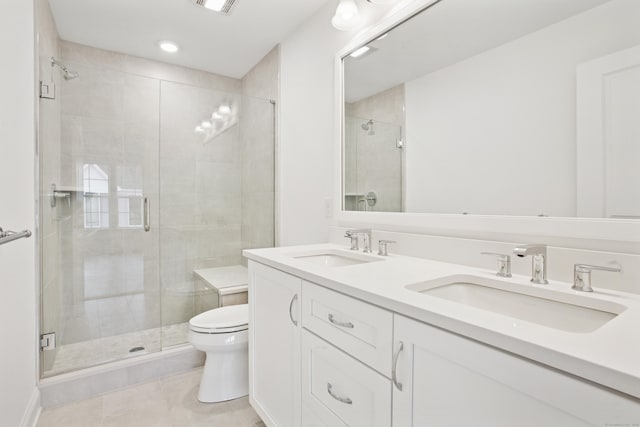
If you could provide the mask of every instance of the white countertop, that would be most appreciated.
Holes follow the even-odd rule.
[[[220,295],[224,295],[246,291],[248,288],[248,273],[247,268],[241,265],[233,265],[235,266],[220,267],[194,270],[195,274],[204,280],[207,285],[217,290]]]
[[[640,296],[606,289],[599,289],[594,282],[595,293],[584,293],[571,290],[571,283],[552,281],[547,285],[532,285],[528,277],[516,275],[507,279],[495,277],[495,272],[472,267],[393,254],[388,257],[377,257],[384,261],[337,267],[329,267],[313,264],[290,255],[321,253],[327,250],[348,250],[347,247],[331,244],[247,250],[242,252],[247,258],[297,276],[309,281],[401,314],[522,356],[636,397],[640,399]],[[458,274],[467,274],[515,283],[521,286],[538,287],[566,294],[612,302],[628,308],[592,333],[567,332],[409,290],[405,286]]]

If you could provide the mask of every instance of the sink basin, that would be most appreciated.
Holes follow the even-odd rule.
[[[625,307],[616,303],[564,293],[537,287],[493,280],[482,277],[460,275],[407,286],[407,289],[461,304],[560,330],[577,333],[590,333],[601,327],[624,311]]]
[[[357,253],[350,253],[345,251],[333,250],[326,250],[319,252],[312,252],[289,255],[292,257],[307,262],[328,267],[341,267],[372,262],[383,261],[379,258]]]

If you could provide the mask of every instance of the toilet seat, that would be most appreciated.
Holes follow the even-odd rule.
[[[215,334],[222,334],[248,330],[248,304],[241,304],[218,308],[204,312],[192,318],[189,322],[189,327],[191,331],[200,333]]]

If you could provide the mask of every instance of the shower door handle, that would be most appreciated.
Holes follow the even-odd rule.
[[[143,204],[143,211],[144,231],[149,233],[150,229],[150,210],[148,197],[144,197]]]

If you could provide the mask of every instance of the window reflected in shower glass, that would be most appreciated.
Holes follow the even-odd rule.
[[[118,226],[125,228],[138,228],[142,227],[143,186],[142,170],[140,166],[117,166],[117,172],[118,220]]]
[[[109,177],[107,173],[99,166],[95,164],[84,164],[83,169],[84,214],[84,228],[109,228],[109,203],[108,199]]]
[[[138,228],[142,227],[142,195],[130,195],[130,196],[118,198],[118,226],[126,228]],[[119,192],[119,196],[123,194]]]

